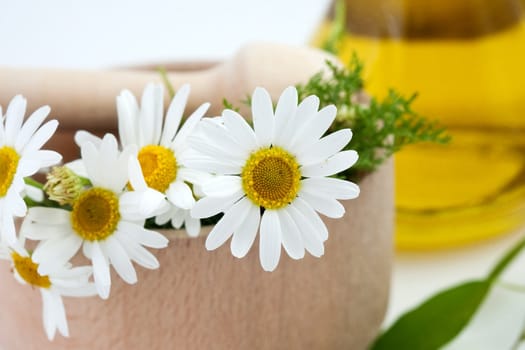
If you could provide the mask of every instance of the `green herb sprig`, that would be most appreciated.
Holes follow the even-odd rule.
[[[379,100],[373,97],[369,97],[364,93],[363,70],[363,65],[355,53],[347,67],[341,67],[327,61],[328,74],[320,72],[315,75],[305,84],[297,85],[300,100],[309,95],[317,95],[320,100],[320,108],[332,104],[338,108],[338,113],[330,132],[345,128],[352,129],[354,136],[346,148],[356,150],[360,156],[358,162],[343,175],[347,178],[354,179],[365,173],[373,171],[394,153],[408,145],[421,142],[431,142],[441,144],[447,144],[451,138],[437,122],[431,121],[413,111],[411,105],[417,97],[416,93],[409,97],[404,96],[394,90],[390,90],[386,98]]]

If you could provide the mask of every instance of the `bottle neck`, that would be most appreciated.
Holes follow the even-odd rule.
[[[469,39],[490,34],[511,27],[523,19],[525,1],[521,0],[346,0],[346,16],[347,30],[353,34],[378,37],[413,39]]]

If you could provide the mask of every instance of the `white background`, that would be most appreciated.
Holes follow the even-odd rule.
[[[243,43],[255,40],[261,40],[297,44],[302,44],[308,41],[317,24],[322,18],[328,5],[328,0],[146,0],[43,0],[0,0],[0,65],[70,67],[103,67],[138,63],[195,59],[224,58],[230,55]]]

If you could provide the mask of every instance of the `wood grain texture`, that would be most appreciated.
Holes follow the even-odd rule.
[[[361,195],[358,199],[344,202],[347,212],[342,220],[325,220],[330,232],[324,257],[317,259],[309,256],[299,261],[290,260],[283,251],[279,267],[272,273],[264,272],[259,264],[257,243],[246,258],[240,260],[231,256],[228,244],[211,253],[204,249],[205,237],[191,238],[171,238],[169,248],[155,252],[161,264],[160,270],[148,271],[137,267],[139,278],[138,285],[128,286],[114,274],[110,300],[104,301],[97,298],[81,299],[65,298],[71,336],[68,340],[58,335],[54,342],[48,342],[42,327],[40,292],[18,284],[12,277],[8,263],[0,261],[0,350],[35,349],[259,349],[263,350],[296,349],[364,349],[377,332],[385,312],[389,288],[393,221],[393,186],[392,161],[377,172],[366,177],[361,183]],[[168,237],[174,233],[167,230]]]

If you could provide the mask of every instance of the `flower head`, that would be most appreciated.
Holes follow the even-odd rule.
[[[62,296],[83,297],[96,295],[94,284],[88,281],[92,273],[91,267],[78,267],[72,268],[68,263],[57,267],[44,275],[38,271],[39,264],[33,260],[32,256],[21,244],[16,244],[11,248],[6,248],[0,249],[0,258],[11,261],[12,269],[15,278],[22,284],[31,286],[34,289],[38,289],[41,293],[43,305],[43,320],[45,332],[50,340],[53,339],[57,330],[64,336],[68,337],[69,331]],[[38,253],[40,248],[37,248],[34,253]]]
[[[39,264],[39,273],[46,273],[56,266],[70,260],[82,246],[84,255],[92,261],[95,283],[99,294],[103,299],[109,296],[111,282],[109,266],[112,265],[123,280],[131,284],[137,282],[136,272],[131,262],[134,261],[143,267],[155,269],[159,266],[157,259],[143,247],[162,248],[167,247],[167,239],[159,233],[144,229],[144,220],[154,215],[164,202],[164,196],[160,193],[148,188],[144,182],[139,165],[135,157],[133,148],[127,147],[120,153],[115,136],[107,134],[101,141],[99,147],[90,142],[83,144],[81,148],[82,159],[88,179],[93,186],[81,191],[71,205],[71,211],[57,208],[34,207],[30,209],[21,229],[26,238],[44,241],[33,255],[33,260]],[[129,184],[134,190],[128,190]]]
[[[27,102],[22,96],[18,95],[11,100],[4,118],[0,107],[0,116],[2,120],[0,125],[0,239],[9,244],[13,244],[17,241],[13,217],[22,217],[26,214],[27,210],[22,194],[26,189],[24,178],[32,175],[42,168],[57,164],[62,158],[57,152],[40,149],[54,133],[58,125],[57,120],[52,120],[42,125],[44,120],[50,112],[50,108],[45,106],[38,109],[23,123]]]
[[[179,128],[190,90],[189,85],[184,85],[178,90],[169,107],[165,117],[163,110],[164,92],[161,84],[148,84],[143,93],[140,107],[132,93],[124,89],[117,98],[117,106],[120,141],[123,147],[135,145],[138,149],[138,158],[147,186],[164,194],[169,205],[164,212],[156,217],[156,223],[160,225],[170,221],[173,227],[180,228],[184,223],[189,236],[198,236],[200,229],[200,220],[191,217],[189,212],[195,203],[195,199],[192,187],[209,178],[207,174],[187,167],[186,162],[188,150],[187,139],[197,124],[209,107],[209,103],[204,103],[191,114],[181,128]],[[89,140],[93,140],[94,136],[81,131],[76,136],[77,143],[81,144]]]
[[[310,96],[297,105],[297,90],[291,86],[282,93],[274,113],[271,98],[266,90],[257,87],[252,97],[253,131],[241,115],[231,110],[225,110],[220,118],[201,120],[198,132],[192,138],[191,144],[198,152],[188,164],[218,176],[203,185],[205,197],[196,203],[191,213],[196,217],[207,217],[224,211],[224,216],[211,231],[206,241],[206,249],[213,250],[225,243],[232,235],[231,250],[233,255],[240,258],[247,254],[260,230],[260,261],[263,268],[268,271],[275,270],[280,258],[281,244],[292,259],[301,259],[306,251],[317,257],[324,254],[324,242],[328,237],[327,228],[316,212],[335,219],[344,215],[344,207],[336,200],[356,198],[360,189],[351,182],[329,177],[347,169],[357,161],[356,151],[341,151],[353,136],[349,129],[340,130],[323,137],[335,118],[337,109],[330,105],[318,111],[319,100],[316,96]]]

